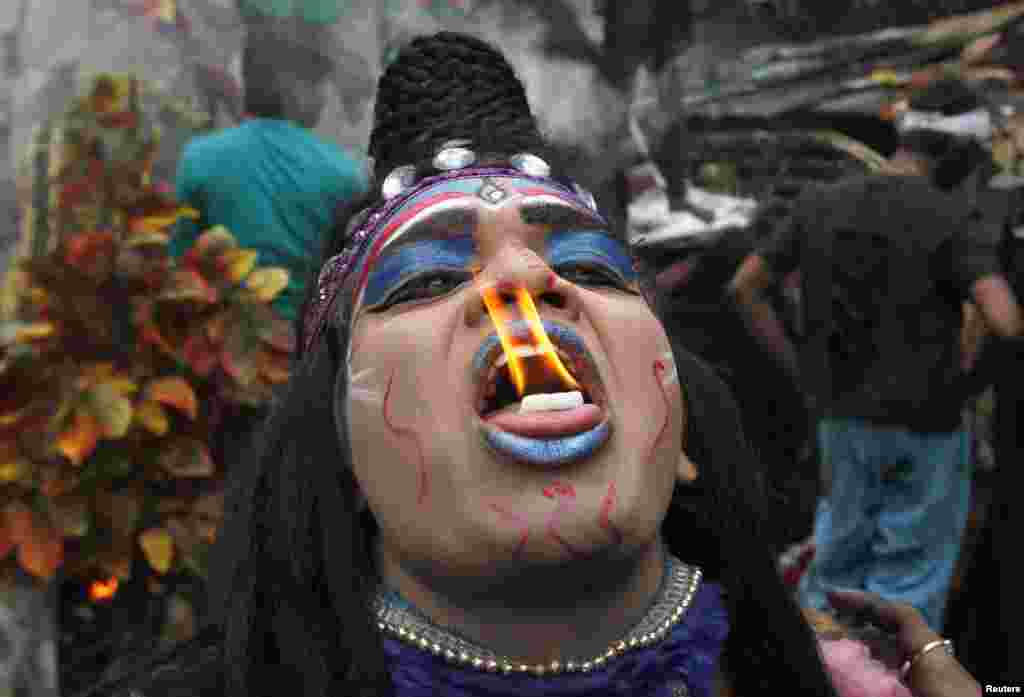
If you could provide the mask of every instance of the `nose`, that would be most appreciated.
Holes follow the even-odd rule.
[[[501,248],[477,276],[473,292],[467,294],[464,312],[466,327],[475,328],[486,320],[487,310],[483,294],[490,290],[496,291],[503,305],[508,308],[515,308],[517,304],[516,292],[525,289],[531,296],[540,314],[545,317],[576,321],[580,315],[580,300],[577,288],[559,277],[536,252],[521,244],[509,243]]]

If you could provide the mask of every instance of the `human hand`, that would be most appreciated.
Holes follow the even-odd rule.
[[[916,655],[925,647],[943,639],[928,626],[919,611],[911,605],[888,601],[875,594],[856,591],[836,591],[828,594],[829,603],[843,616],[852,617],[856,624],[874,626],[890,635],[902,653],[904,660],[913,660],[912,665],[905,678],[906,683],[917,697],[974,697],[981,694],[981,687],[953,656],[941,648],[934,649],[921,656]]]

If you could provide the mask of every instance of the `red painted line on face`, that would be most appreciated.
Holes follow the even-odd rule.
[[[557,285],[559,279],[557,275],[553,272],[549,274],[547,284],[547,289],[550,291],[554,290]]]
[[[505,510],[497,504],[493,503],[488,508],[497,513],[504,519],[521,525],[519,542],[516,551],[516,556],[521,556],[529,537],[528,523],[524,517],[516,513]]]
[[[389,407],[395,373],[393,372],[388,381],[382,407],[382,416],[387,427],[400,437],[405,436],[411,438],[417,449],[419,461],[418,472],[418,488],[417,503],[422,505],[426,498],[429,485],[429,481],[423,449],[419,434],[412,429],[397,426],[392,421],[389,411]]]
[[[661,380],[661,376],[665,372],[666,368],[665,364],[660,360],[655,360],[653,366],[652,370],[655,382],[660,390],[665,404],[665,413],[662,424],[650,447],[648,449],[647,456],[644,461],[649,463],[652,458],[654,451],[660,443],[666,432],[669,424],[669,419],[671,412],[671,404],[670,399]]]
[[[600,519],[600,526],[611,534],[616,544],[621,544],[623,540],[623,534],[610,522],[610,514],[616,503],[616,483],[613,481],[609,483],[608,490],[602,501]]]
[[[548,518],[546,525],[546,529],[549,537],[557,542],[574,558],[580,559],[587,557],[575,548],[561,536],[558,530],[561,516],[565,512],[571,510],[575,496],[575,492],[571,484],[566,486],[556,482],[553,492],[557,507]]]
[[[559,481],[555,481],[552,485],[543,489],[544,496],[549,498],[566,497],[574,499],[576,498],[576,494],[574,486],[571,483],[565,484]]]

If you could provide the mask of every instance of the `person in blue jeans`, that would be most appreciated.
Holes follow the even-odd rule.
[[[324,105],[326,82],[332,71],[332,62],[317,37],[301,37],[268,23],[249,27],[243,54],[246,119],[240,125],[193,139],[186,146],[178,168],[176,186],[178,199],[201,212],[198,221],[182,221],[170,249],[174,257],[184,254],[204,229],[221,224],[237,238],[241,246],[258,251],[258,264],[283,267],[291,273],[288,286],[275,300],[274,307],[284,319],[295,320],[315,261],[320,255],[324,239],[333,225],[337,210],[364,192],[367,186],[363,164],[340,148],[319,138],[313,131]]]
[[[865,591],[915,606],[936,631],[941,631],[945,604],[969,510],[969,435],[962,429],[962,408],[968,396],[960,338],[965,302],[974,302],[992,333],[1009,336],[1021,333],[1021,312],[1000,268],[996,241],[964,194],[936,189],[923,166],[925,160],[906,149],[895,158],[905,174],[856,176],[805,191],[771,241],[744,261],[729,287],[756,337],[797,368],[819,419],[819,437],[824,469],[830,472],[830,489],[820,502],[815,524],[816,557],[800,586],[800,600],[809,607],[825,610],[827,592],[844,588]],[[794,349],[760,293],[776,274],[780,277],[800,268],[805,332],[799,351]]]

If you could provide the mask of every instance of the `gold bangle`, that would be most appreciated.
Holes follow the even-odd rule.
[[[953,642],[948,639],[939,639],[926,644],[920,649],[909,657],[903,664],[900,670],[900,680],[905,682],[910,672],[917,663],[927,654],[937,648],[944,648],[949,656],[955,656]]]

